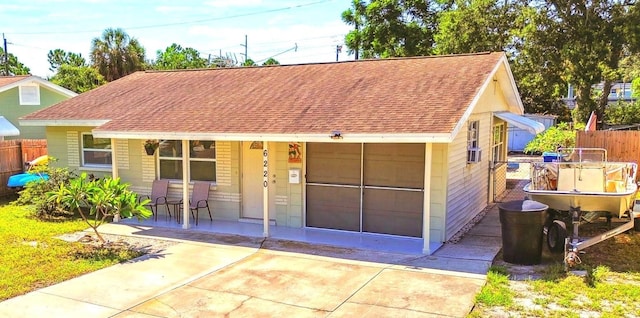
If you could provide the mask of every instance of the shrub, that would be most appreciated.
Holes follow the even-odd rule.
[[[82,173],[80,177],[71,179],[68,184],[61,184],[58,188],[51,191],[46,194],[48,201],[56,205],[60,209],[67,209],[71,212],[78,213],[81,217],[94,231],[99,240],[103,243],[106,243],[104,239],[100,234],[97,229],[100,225],[117,215],[124,218],[130,218],[134,216],[140,219],[150,217],[152,214],[150,210],[145,207],[150,201],[149,199],[139,202],[136,194],[128,189],[129,185],[121,183],[119,178],[114,179],[109,177],[96,179],[88,176],[86,173]]]
[[[576,133],[577,130],[584,130],[586,124],[578,123],[572,128],[569,123],[560,123],[549,128],[545,131],[537,135],[532,141],[528,143],[524,150],[527,153],[534,153],[539,154],[543,152],[555,152],[559,147],[566,148],[575,147]]]
[[[31,206],[34,216],[40,219],[46,220],[65,219],[74,215],[68,212],[69,209],[60,209],[54,204],[46,200],[46,193],[55,189],[59,188],[61,184],[68,184],[69,180],[76,176],[65,168],[52,168],[45,166],[42,167],[34,167],[35,172],[44,173],[48,174],[49,179],[41,182],[32,182],[28,183],[23,190],[19,192],[19,196],[14,203],[22,205]]]
[[[609,105],[605,111],[604,117],[603,121],[609,125],[627,125],[636,124],[640,123],[640,101],[636,101],[635,103],[629,103],[619,102],[613,105]]]

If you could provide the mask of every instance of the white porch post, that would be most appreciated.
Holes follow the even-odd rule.
[[[432,254],[430,247],[430,224],[431,180],[432,152],[432,143],[425,143],[425,163],[424,180],[423,217],[423,253],[428,255]]]
[[[112,178],[115,179],[119,177],[118,172],[117,151],[116,143],[116,139],[115,138],[111,138],[110,140],[111,144],[111,148],[112,154],[111,153],[112,167]],[[117,214],[114,217],[113,222],[117,223],[118,222],[120,221],[120,216],[121,215]]]
[[[189,211],[190,213],[189,206],[189,157],[190,153],[189,144],[189,140],[182,140],[182,170],[183,178],[182,182],[183,186],[183,193],[182,197],[183,207],[183,224],[182,229],[189,229]]]
[[[262,161],[263,169],[263,237],[269,237],[269,179],[268,162],[269,158],[268,143],[267,141],[263,141],[263,163]]]

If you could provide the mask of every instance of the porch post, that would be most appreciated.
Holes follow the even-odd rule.
[[[432,143],[425,143],[425,166],[424,177],[423,220],[423,253],[428,255],[432,254],[430,247],[430,225],[431,181],[432,152]]]
[[[117,150],[116,144],[116,140],[115,137],[110,139],[111,146],[111,150],[112,154],[111,153],[112,167],[112,177],[113,179],[117,179],[119,175],[118,174]],[[114,217],[112,221],[116,223],[120,221],[120,216],[118,212]]]
[[[183,224],[182,229],[189,229],[189,216],[190,212],[189,207],[190,204],[189,199],[189,156],[190,152],[189,145],[189,140],[182,140],[182,170],[183,178],[182,182],[183,186],[182,200],[183,204]]]
[[[269,159],[268,142],[263,140],[263,163],[262,161],[263,169],[263,237],[269,237],[269,182],[268,159]]]

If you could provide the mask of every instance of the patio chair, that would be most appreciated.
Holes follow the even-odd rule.
[[[194,184],[190,201],[189,202],[189,208],[192,216],[194,217],[196,226],[198,225],[198,210],[206,208],[210,217],[211,222],[212,221],[212,217],[210,209],[208,202],[209,194],[210,183],[202,181],[195,181]]]
[[[151,210],[155,217],[155,221],[157,221],[158,213],[158,206],[164,205],[168,215],[171,219],[171,213],[168,205],[167,198],[169,180],[165,179],[153,180],[151,194],[142,196],[141,199],[148,199],[151,201],[146,206]]]

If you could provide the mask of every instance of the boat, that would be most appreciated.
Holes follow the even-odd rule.
[[[7,187],[12,188],[16,188],[23,187],[27,184],[31,182],[45,181],[49,179],[49,177],[46,173],[28,172],[16,174],[9,177],[8,180]]]
[[[26,163],[26,172],[18,174],[13,175],[8,178],[7,187],[12,188],[18,188],[26,186],[30,182],[45,181],[49,179],[49,175],[37,169],[34,169],[35,167],[48,164],[49,158],[47,155],[44,155]]]
[[[633,228],[640,228],[640,212],[634,211],[638,186],[636,182],[637,164],[632,162],[608,162],[606,149],[596,148],[560,148],[555,159],[548,161],[531,163],[531,180],[523,189],[529,199],[548,205],[552,212],[545,228],[549,249],[554,252],[565,251],[565,266],[570,267],[580,263],[578,253],[588,247]],[[596,220],[604,216],[610,225],[613,217],[626,221],[623,224],[595,237],[583,240],[578,235],[579,226],[581,222]],[[571,234],[567,235],[567,227],[563,217],[571,222],[573,229]]]

